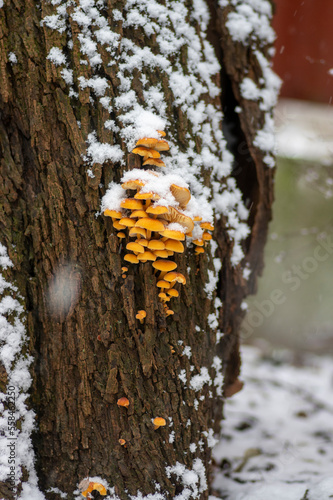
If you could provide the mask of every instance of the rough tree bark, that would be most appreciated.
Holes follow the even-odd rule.
[[[194,460],[200,457],[209,475],[211,451],[204,434],[211,428],[218,433],[222,416],[223,397],[216,395],[216,387],[205,384],[199,394],[185,388],[178,375],[184,368],[188,377],[207,366],[214,379],[211,367],[216,354],[223,361],[224,389],[231,393],[240,369],[238,329],[243,315],[241,304],[247,293],[255,291],[256,278],[262,267],[262,254],[271,213],[273,169],[265,165],[263,152],[253,145],[256,132],[263,127],[265,113],[256,101],[245,100],[240,93],[240,83],[246,75],[258,83],[263,73],[254,53],[258,46],[234,41],[226,27],[227,16],[235,7],[220,8],[215,0],[208,0],[211,17],[207,36],[221,65],[221,94],[211,103],[224,111],[223,124],[229,149],[235,156],[234,175],[249,212],[250,236],[243,242],[244,260],[234,267],[230,260],[234,244],[226,229],[226,216],[216,220],[214,238],[219,245],[215,256],[223,261],[216,288],[210,299],[204,291],[208,270],[213,268],[211,255],[195,256],[191,250],[176,258],[179,270],[187,276],[187,282],[174,306],[175,316],[166,318],[158,301],[152,266],[143,264],[130,270],[126,279],[122,279],[123,252],[109,219],[103,216],[96,217],[105,188],[111,180],[119,181],[125,168],[118,163],[93,164],[93,177],[88,177],[85,161],[87,135],[96,129],[100,141],[120,145],[127,158],[127,169],[141,166],[138,156],[132,155],[117,132],[102,127],[109,114],[102,106],[89,106],[90,89],[80,89],[74,106],[58,69],[46,58],[52,45],[65,47],[66,35],[40,24],[42,18],[53,13],[55,7],[43,0],[40,5],[32,0],[13,0],[0,9],[0,49],[1,53],[0,110],[1,169],[0,174],[0,240],[7,248],[14,267],[6,272],[8,279],[14,280],[25,301],[30,352],[34,357],[30,403],[36,414],[37,431],[34,440],[40,488],[48,500],[59,499],[59,494],[46,491],[53,486],[72,497],[78,482],[86,476],[99,476],[106,479],[120,498],[126,499],[140,491],[145,495],[155,492],[157,482],[168,499],[183,491],[173,475],[166,477],[165,468],[179,462],[192,470]],[[181,147],[188,145],[187,124],[181,111],[168,91],[168,82],[162,80],[173,136]],[[70,289],[59,287],[59,293],[78,295],[68,310],[58,297],[56,312],[49,307],[50,284],[56,275],[71,284]],[[132,40],[156,50],[155,36],[147,38],[141,28],[130,30],[118,25],[115,29]],[[105,51],[101,68],[110,85],[112,100],[120,94],[116,66],[108,66]],[[90,65],[79,67],[78,25],[71,20],[74,46],[72,68],[90,78]],[[216,345],[216,329],[207,326],[207,318],[213,311],[216,296],[224,304],[219,309],[219,330],[225,334]],[[172,418],[173,426],[154,431],[151,420],[155,415]],[[124,2],[105,2],[104,13],[111,23],[113,8],[122,10]],[[116,407],[117,398],[125,396],[131,401],[128,410]],[[134,81],[136,94],[143,100],[139,69]],[[145,72],[149,82],[155,86],[161,75],[157,72]],[[13,498],[7,484],[0,485],[0,498]],[[140,308],[148,312],[143,326],[134,317]],[[185,345],[191,347],[192,358],[181,355]],[[246,265],[252,270],[248,281],[242,275]],[[6,372],[1,369],[1,387],[6,387]],[[18,63],[10,64],[9,52],[15,53]],[[190,442],[198,445],[195,452],[188,453]],[[175,431],[175,442],[169,443],[170,431]],[[119,438],[126,439],[127,448],[119,446]],[[199,494],[201,499],[209,498],[207,489]],[[242,113],[235,113],[235,106],[241,106]],[[211,181],[206,173],[205,182],[208,187]],[[200,153],[200,141],[196,139],[196,147]],[[201,397],[198,410],[193,405]]]

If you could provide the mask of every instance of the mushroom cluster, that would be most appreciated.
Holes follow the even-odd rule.
[[[128,239],[134,239],[125,243],[127,252],[123,259],[128,263],[135,264],[144,263],[150,261],[157,273],[157,286],[159,290],[159,299],[163,304],[167,316],[175,313],[167,305],[173,297],[178,297],[179,293],[174,287],[176,283],[186,284],[186,279],[184,275],[176,271],[177,265],[171,258],[176,253],[183,253],[185,237],[189,237],[195,246],[195,254],[204,253],[204,247],[212,237],[210,233],[214,228],[209,221],[203,221],[200,215],[200,208],[196,200],[192,197],[187,185],[181,177],[175,174],[166,174],[152,170],[134,169],[125,173],[121,181],[122,192],[116,184],[109,194],[104,215],[111,217],[119,238],[124,239],[128,230]],[[160,157],[160,151],[165,151],[169,149],[167,141],[160,139],[145,138],[138,141],[133,153],[141,155],[143,159],[143,166],[165,166]],[[145,311],[139,311],[136,317],[142,323],[145,316]],[[122,268],[125,278],[127,268]]]
[[[87,478],[80,483],[79,487],[81,490],[81,494],[86,498],[90,499],[93,497],[89,494],[94,491],[98,491],[101,496],[105,496],[107,495],[107,491],[105,487],[100,483],[94,482],[90,482]]]

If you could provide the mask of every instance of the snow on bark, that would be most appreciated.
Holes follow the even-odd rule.
[[[28,392],[31,384],[29,369],[33,358],[25,353],[28,341],[25,326],[24,309],[21,303],[21,297],[16,287],[5,280],[4,276],[0,273],[0,362],[6,372],[7,377],[6,392],[0,392],[0,406],[1,410],[0,425],[1,438],[0,443],[0,481],[8,481],[11,491],[16,492],[20,483],[22,490],[17,500],[44,500],[44,495],[38,490],[37,477],[34,464],[35,458],[31,439],[31,435],[35,428],[34,420],[35,416],[34,412],[27,407]],[[0,270],[4,271],[13,265],[8,256],[6,248],[0,244]],[[27,475],[27,480],[22,482],[23,474]]]
[[[249,233],[245,221],[247,216],[238,187],[226,181],[231,174],[233,158],[227,149],[221,129],[222,114],[219,107],[206,103],[206,97],[215,98],[220,91],[214,81],[221,70],[213,49],[206,38],[209,15],[207,5],[201,0],[196,0],[194,7],[191,11],[185,1],[177,2],[171,0],[162,5],[153,0],[128,0],[123,11],[113,10],[113,21],[108,20],[103,13],[104,0],[81,0],[70,11],[71,1],[50,1],[55,7],[55,13],[45,17],[42,21],[44,25],[61,33],[67,31],[68,42],[65,50],[71,54],[73,46],[72,22],[77,23],[80,32],[77,38],[80,45],[81,61],[90,65],[92,75],[89,79],[75,71],[75,79],[69,62],[63,60],[60,73],[68,86],[69,95],[75,99],[79,92],[87,88],[91,89],[95,97],[91,99],[91,106],[101,106],[114,116],[103,123],[106,129],[116,131],[124,141],[128,152],[132,150],[137,140],[143,137],[158,137],[157,130],[168,130],[171,156],[165,159],[167,173],[178,173],[189,185],[192,193],[202,207],[209,206],[218,219],[223,215],[230,219],[230,236],[234,242],[233,264],[238,264],[244,256],[240,244]],[[176,136],[172,136],[167,110],[166,88],[160,83],[154,86],[149,84],[146,75],[151,72],[158,73],[160,82],[164,80],[168,83],[167,91],[172,93],[173,105],[183,113],[189,125],[186,134],[188,145],[185,149],[179,147]],[[96,132],[92,130],[87,138],[87,154],[85,158],[92,164],[108,161],[123,163],[123,153],[118,146],[99,142]],[[100,76],[101,55],[108,52],[109,66],[117,65],[120,95],[114,98],[110,97],[110,85],[107,78]],[[155,35],[158,48],[157,54],[148,47],[141,47],[119,33],[120,29],[138,29],[140,26],[148,37]],[[62,48],[53,46],[48,57],[56,66],[62,60]],[[140,101],[134,82],[134,74],[139,69],[140,77],[144,102]],[[206,169],[210,172],[211,188],[202,186]],[[201,145],[200,150],[195,146],[199,138]],[[186,64],[182,54],[187,49]],[[194,26],[195,22],[200,28],[199,32]]]
[[[240,85],[240,93],[244,99],[259,101],[259,108],[265,112],[264,124],[262,129],[258,130],[253,142],[253,144],[265,154],[263,161],[269,167],[275,167],[275,161],[274,157],[276,153],[275,132],[273,117],[273,111],[276,104],[281,83],[280,78],[275,74],[271,68],[271,64],[267,59],[261,50],[255,50],[254,52],[261,70],[262,76],[259,80],[259,82],[255,82],[248,77],[244,78]],[[242,44],[256,47],[255,46],[264,48],[272,44],[275,39],[275,34],[270,24],[273,13],[271,3],[266,0],[219,0],[219,3],[222,8],[231,7],[226,25],[233,40]],[[274,49],[271,48],[267,50],[271,56],[273,53]]]

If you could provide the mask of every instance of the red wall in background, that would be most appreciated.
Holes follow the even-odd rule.
[[[333,75],[329,75],[328,71],[333,68],[333,0],[275,0],[276,13],[272,23],[277,34],[276,47],[276,55],[274,61],[274,69],[284,82],[281,91],[281,96],[285,97],[333,103]]]

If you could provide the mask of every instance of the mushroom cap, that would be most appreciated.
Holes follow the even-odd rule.
[[[138,220],[135,225],[136,227],[140,227],[151,231],[163,231],[164,229],[164,225],[161,221],[147,217],[148,218],[143,218]]]
[[[126,190],[128,189],[133,190],[137,190],[144,186],[145,184],[145,182],[139,179],[130,179],[121,184],[121,187]]]
[[[174,311],[173,311],[169,309],[167,309],[166,312],[166,316],[173,315],[174,315]]]
[[[186,206],[190,200],[191,196],[189,189],[182,187],[179,186],[175,184],[170,185],[170,190],[176,200],[182,208],[186,207]]]
[[[177,268],[177,264],[175,262],[167,260],[158,260],[152,264],[154,268],[161,271],[165,271],[169,272],[172,271]]]
[[[143,210],[135,210],[131,213],[130,218],[142,218],[147,216],[146,212]]]
[[[121,446],[124,446],[126,444],[126,440],[122,439],[119,439],[118,441]]]
[[[185,285],[186,283],[186,279],[184,275],[180,273],[176,272],[168,272],[163,278],[165,281],[172,282],[176,281],[177,282]]]
[[[123,272],[127,272],[128,270],[128,268],[127,267],[123,267],[121,268]]]
[[[136,240],[136,242],[145,247],[147,247],[149,242],[149,240],[142,238],[140,240]]]
[[[163,131],[159,130],[156,131],[158,132],[160,136],[165,137],[166,135],[167,134]]]
[[[117,235],[119,238],[125,238],[126,237],[125,233],[121,232],[118,232]]]
[[[143,210],[144,208],[144,207],[141,201],[133,198],[129,198],[122,200],[121,205],[122,209],[123,208],[134,210]]]
[[[202,238],[204,239],[202,240],[208,241],[212,239],[212,235],[210,233],[206,232],[204,232]]]
[[[159,280],[156,285],[157,287],[162,288],[166,288],[166,289],[170,288],[170,283],[164,280]]]
[[[154,255],[155,253],[156,257],[161,257],[159,258],[167,259],[169,256],[169,254],[167,250],[154,250]]]
[[[113,223],[113,227],[118,230],[121,230],[126,228],[127,227],[119,223],[119,220],[114,220]]]
[[[201,254],[205,252],[203,247],[201,247],[197,246],[195,249],[195,253],[197,254]]]
[[[125,397],[123,397],[119,399],[118,398],[117,405],[120,406],[128,408],[129,404],[130,404],[128,399]]]
[[[144,310],[139,310],[136,316],[138,319],[138,315],[139,316],[143,318],[147,317],[146,316],[146,311]]]
[[[156,150],[140,146],[132,150],[132,153],[134,153],[144,157],[145,159],[150,158],[160,158],[160,153],[157,151]]]
[[[134,236],[138,235],[138,234],[146,238],[146,230],[143,228],[133,226],[129,231],[129,236],[133,237]]]
[[[200,247],[204,245],[204,241],[201,239],[196,239],[198,240],[193,240],[193,242],[195,245]]]
[[[152,250],[163,250],[165,249],[165,245],[163,241],[159,240],[153,240],[155,239],[148,241],[148,248]]]
[[[153,138],[149,138],[145,137],[137,141],[136,146],[143,146],[149,148],[154,148],[158,141],[158,139]]]
[[[179,296],[179,292],[173,288],[169,289],[167,289],[167,294],[173,297],[177,297]]]
[[[164,167],[166,166],[164,162],[160,159],[156,158],[148,158],[143,162],[143,166],[150,165],[156,166],[159,167]]]
[[[123,216],[123,212],[115,210],[111,210],[107,209],[104,211],[104,215],[107,216],[117,219],[121,219]]]
[[[139,262],[139,261],[136,255],[132,254],[127,254],[124,256],[124,260],[134,264],[138,264]]]
[[[166,301],[167,301],[168,297],[167,296],[164,292],[162,292],[158,294],[158,296],[161,300]]]
[[[156,144],[154,145],[154,149],[157,151],[168,151],[170,148],[168,142],[166,140],[160,139],[162,140],[158,140]]]
[[[183,253],[184,251],[184,247],[182,243],[180,241],[172,239],[167,239],[165,242],[165,246],[166,250],[170,250],[174,252]]]
[[[179,231],[165,229],[165,230],[160,232],[161,235],[168,238],[181,241],[185,240],[185,235],[183,232]]]
[[[147,213],[155,215],[168,214],[169,212],[169,211],[168,207],[160,205],[156,205],[158,206],[149,206],[146,211],[147,211]]]
[[[195,216],[194,218],[193,216],[193,221],[201,221],[202,219],[202,217],[200,216]]]
[[[161,218],[168,221],[168,222],[177,223],[179,224],[186,229],[186,233],[187,233],[193,230],[194,226],[194,222],[193,222],[192,218],[185,215],[173,207],[169,206],[169,212],[170,213],[161,215]]]
[[[140,200],[152,200],[156,201],[160,199],[160,197],[157,193],[151,192],[139,192],[135,194],[134,198]]]
[[[144,252],[138,255],[138,259],[141,261],[145,261],[149,260],[150,261],[154,261],[156,260],[156,256],[152,252],[148,251],[144,251]]]
[[[131,251],[139,253],[143,253],[145,251],[143,246],[140,244],[135,242],[131,242],[126,245],[126,249]]]
[[[119,223],[126,227],[133,227],[135,225],[135,221],[133,219],[126,217],[121,219],[120,219]]]
[[[105,496],[107,495],[107,491],[105,487],[102,484],[98,483],[93,483],[93,489],[92,491],[96,490],[97,491],[103,496]]]
[[[208,222],[204,222],[200,224],[200,226],[201,228],[213,231],[214,230],[214,226]]]
[[[160,417],[155,417],[157,418],[154,418],[153,422],[156,427],[166,426],[166,420],[164,418]]]

